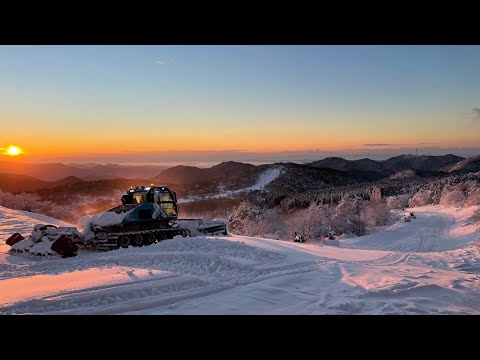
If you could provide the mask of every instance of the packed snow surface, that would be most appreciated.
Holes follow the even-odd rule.
[[[409,223],[400,221],[386,229],[366,236],[339,240],[339,247],[243,236],[176,238],[145,247],[122,249],[106,252],[81,251],[75,258],[44,257],[10,253],[4,242],[12,232],[30,233],[33,225],[40,223],[52,223],[60,225],[59,221],[0,207],[0,314],[480,314],[480,266],[479,227],[469,219],[476,207],[460,209],[431,206],[410,209],[418,218]]]

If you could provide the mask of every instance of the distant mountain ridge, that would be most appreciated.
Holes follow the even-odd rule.
[[[0,190],[10,192],[32,191],[53,189],[60,186],[75,191],[87,191],[89,187],[100,190],[135,185],[142,185],[151,183],[171,185],[178,189],[188,189],[193,192],[202,189],[206,192],[221,189],[233,190],[253,185],[260,175],[267,170],[280,166],[286,171],[270,186],[282,186],[293,190],[297,187],[304,190],[315,188],[322,184],[338,182],[344,184],[355,182],[374,181],[389,178],[393,180],[411,177],[442,176],[442,174],[480,171],[480,156],[467,159],[449,154],[442,156],[426,156],[404,155],[395,157],[382,161],[377,161],[369,159],[349,160],[337,157],[332,157],[306,164],[281,163],[258,165],[232,161],[224,162],[208,168],[181,165],[162,170],[148,177],[134,176],[139,167],[133,167],[110,164],[106,165],[91,165],[80,168],[62,164],[29,164],[9,163],[11,171],[18,170],[21,174],[2,173],[1,169],[4,163],[0,162]],[[56,181],[50,181],[27,174],[33,170],[43,174],[50,169],[61,170],[49,175]],[[69,174],[80,170],[83,177]],[[56,179],[61,174],[68,174],[60,179]],[[146,170],[151,171],[157,169],[153,166]],[[123,175],[115,176],[117,170]],[[88,170],[93,178],[88,177]],[[97,179],[102,176],[106,178]]]
[[[390,158],[379,162],[381,164],[385,167],[395,172],[407,170],[434,171],[439,171],[445,166],[456,163],[465,159],[462,157],[450,154],[439,156],[435,156],[415,155],[407,154]]]
[[[0,174],[0,191],[11,192],[16,193],[23,192],[36,191],[41,189],[54,188],[60,186],[64,186],[69,184],[73,184],[81,182],[85,182],[83,180],[72,176],[67,177],[61,180],[52,182],[44,181],[37,178],[26,175],[10,174]]]
[[[231,161],[228,162],[223,162],[210,168],[200,168],[192,166],[187,166],[181,165],[166,169],[156,176],[151,179],[153,181],[158,183],[179,184],[199,184],[211,181],[215,179],[228,178],[232,178],[247,174],[257,167],[251,164]]]
[[[236,174],[245,171],[250,171],[256,166],[251,164],[232,161],[223,162],[210,168],[203,168],[182,165],[171,167],[156,165],[80,164],[66,164],[58,163],[38,164],[18,162],[17,159],[0,161],[0,174],[13,174],[31,176],[44,181],[56,181],[64,179],[70,176],[89,181],[107,179],[129,178],[144,179],[157,179],[169,182],[173,180],[183,183],[191,182],[194,178],[198,181],[208,181],[209,179],[222,177],[223,172]],[[374,180],[378,178],[387,177],[397,172],[406,170],[439,171],[444,168],[448,170],[448,166],[466,159],[450,154],[442,156],[418,156],[407,154],[380,161],[368,159],[348,160],[338,157],[330,157],[320,160],[304,164],[310,166],[320,168],[327,168],[362,176]]]
[[[319,168],[328,168],[344,172],[349,172],[357,175],[361,175],[366,176],[374,180],[379,177],[387,177],[394,173],[382,165],[378,162],[367,158],[356,160],[347,160],[343,158],[337,157],[328,157],[328,158],[310,163],[304,164],[306,165]]]
[[[351,160],[347,160],[343,158],[335,157],[330,157],[317,161],[305,164],[306,165],[320,168],[321,167],[333,169],[345,172],[350,172],[356,174],[366,174],[371,177],[375,174],[380,177],[387,177],[399,172],[409,170],[425,172],[440,171],[447,166],[460,162],[465,158],[450,154],[439,156],[422,156],[407,154],[390,158],[386,160],[377,161],[369,159]]]
[[[86,180],[95,180],[121,178],[141,178],[148,179],[154,176],[166,168],[165,166],[147,165],[135,165],[137,166],[111,164],[103,165],[98,164],[82,165],[55,163],[41,164],[25,163],[14,161],[0,161],[0,174],[12,174],[32,176],[44,181],[57,181],[72,176]]]
[[[471,157],[463,160],[456,163],[445,166],[442,170],[448,173],[461,173],[476,172],[480,171],[480,156],[474,156],[476,157]]]

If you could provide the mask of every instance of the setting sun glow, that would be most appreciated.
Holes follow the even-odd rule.
[[[8,147],[7,147],[5,151],[5,155],[12,156],[17,156],[23,153],[23,151],[20,147],[12,145]]]
[[[401,46],[369,45],[297,45],[222,46],[145,45],[101,46],[0,46],[0,162],[84,163],[151,164],[176,162],[257,161],[316,161],[326,157],[369,158],[385,159],[403,154],[436,155],[453,154],[467,157],[480,154],[480,82],[472,80],[480,77],[480,45],[407,45]]]

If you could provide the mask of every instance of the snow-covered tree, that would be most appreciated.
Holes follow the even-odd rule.
[[[364,235],[366,231],[366,224],[364,216],[365,206],[365,201],[358,196],[348,197],[344,196],[335,210],[334,223],[334,230],[338,233],[353,233],[357,235]]]
[[[388,208],[391,209],[403,209],[409,206],[409,201],[412,195],[408,194],[402,194],[400,195],[390,196],[386,198]]]
[[[243,201],[237,206],[233,209],[229,216],[228,221],[228,225],[229,231],[235,234],[241,234],[250,235],[250,230],[255,225],[261,222],[265,225],[265,222],[262,216],[264,212],[264,209],[262,209],[257,206],[246,201]]]
[[[370,228],[373,228],[379,226],[383,226],[387,224],[390,218],[390,211],[385,201],[369,201],[365,206],[364,217],[366,225]]]
[[[462,191],[455,189],[453,190],[445,191],[442,196],[440,200],[441,205],[450,206],[458,207],[464,205],[465,201],[465,197],[462,192]]]
[[[321,238],[328,234],[332,216],[331,212],[327,205],[312,203],[308,208],[299,210],[289,216],[288,222],[291,233],[296,232],[304,236],[305,240]]]
[[[432,192],[429,190],[421,190],[418,192],[410,199],[409,204],[410,207],[418,207],[427,205],[433,203],[433,199]]]
[[[12,209],[32,212],[41,214],[62,220],[69,221],[76,218],[78,214],[74,211],[75,207],[75,203],[64,205],[56,204],[48,200],[42,200],[37,194],[27,193],[14,194],[0,191],[0,205]]]
[[[471,191],[470,192],[467,199],[466,200],[465,205],[467,206],[480,205],[480,188],[477,188]]]

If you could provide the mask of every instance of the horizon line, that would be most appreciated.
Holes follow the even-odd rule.
[[[418,153],[419,148],[406,148],[402,150],[412,150],[405,152],[399,152],[403,149],[366,149],[362,151],[343,150],[337,151],[319,151],[315,150],[262,153],[252,152],[235,152],[233,157],[230,151],[216,151],[215,154],[224,156],[214,157],[208,157],[204,151],[203,156],[196,158],[181,157],[183,152],[177,153],[178,157],[160,158],[151,158],[152,154],[158,156],[159,152],[148,153],[134,152],[135,158],[129,158],[129,155],[115,153],[107,154],[88,154],[73,156],[43,156],[35,157],[24,155],[13,158],[8,156],[0,157],[0,162],[13,164],[17,163],[40,164],[89,165],[113,165],[136,166],[149,166],[215,164],[226,162],[239,162],[257,164],[266,164],[286,162],[302,164],[322,160],[333,157],[342,158],[349,160],[369,159],[379,161],[403,155],[428,156],[439,156],[452,155],[467,158],[480,155],[480,148],[447,148],[443,149],[436,147]],[[142,159],[137,157],[143,153]],[[173,155],[171,150],[168,155]]]

